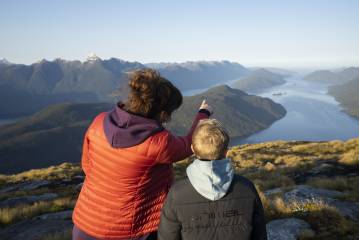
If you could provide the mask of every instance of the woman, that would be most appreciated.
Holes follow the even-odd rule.
[[[113,111],[99,114],[92,123],[86,133],[83,146],[82,165],[86,177],[73,213],[73,221],[75,225],[73,231],[73,239],[107,239],[111,240],[134,239],[151,239],[156,232],[159,222],[161,209],[173,179],[172,163],[192,155],[191,144],[192,133],[200,119],[208,118],[210,114],[209,106],[203,102],[190,130],[186,136],[182,137],[175,136],[163,127],[162,123],[169,121],[173,111],[179,108],[182,103],[182,96],[179,90],[155,70],[145,69],[134,72],[130,77],[129,85],[130,91],[127,101],[123,103],[119,103]]]

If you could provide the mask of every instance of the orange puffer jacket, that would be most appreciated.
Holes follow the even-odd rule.
[[[104,126],[104,120],[107,113],[101,113],[93,121],[85,135],[82,158],[82,167],[85,173],[86,177],[73,213],[73,221],[77,227],[86,233],[98,239],[120,240],[136,238],[157,230],[159,222],[161,209],[173,179],[172,163],[188,157],[192,154],[190,146],[193,131],[200,119],[209,118],[206,113],[198,113],[187,136],[183,137],[176,136],[164,129],[153,134],[139,144],[124,148],[116,148],[111,145],[106,137]]]

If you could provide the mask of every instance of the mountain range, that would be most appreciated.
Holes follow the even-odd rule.
[[[207,88],[214,85],[223,83],[232,80],[238,79],[243,76],[250,72],[249,70],[244,67],[240,64],[234,62],[224,61],[188,61],[190,62],[178,63],[154,63],[146,65],[152,68],[158,69],[163,76],[167,78],[171,81],[183,91],[186,90],[198,89]]]
[[[127,94],[126,91],[121,87],[126,85],[128,78],[128,72],[138,69],[148,67],[154,67],[158,69],[162,75],[174,83],[181,91],[200,88],[205,88],[231,80],[239,78],[250,71],[238,63],[226,61],[205,61],[178,63],[156,64],[150,64],[147,66],[138,62],[130,62],[115,58],[111,58],[107,60],[102,60],[92,53],[85,62],[77,61],[68,61],[61,59],[56,59],[53,61],[42,60],[36,63],[30,65],[18,64],[13,64],[4,60],[0,62],[0,102],[3,102],[0,106],[0,117],[12,117],[30,114],[52,104],[66,102],[113,102]]]
[[[13,124],[0,126],[0,173],[13,173],[30,169],[44,167],[65,162],[78,162],[80,158],[84,133],[93,118],[101,112],[110,110],[114,104],[106,103],[79,104],[77,103],[66,103],[50,106],[37,113],[30,117],[21,120]],[[232,137],[243,137],[266,128],[286,114],[285,109],[280,105],[267,98],[263,98],[247,94],[240,90],[223,85],[211,89],[201,94],[189,97],[184,97],[183,105],[173,114],[171,122],[165,125],[165,127],[177,134],[185,134],[189,128],[201,102],[205,97],[215,110],[213,117],[218,119],[223,122]]]
[[[359,67],[349,67],[342,70],[336,71],[325,70],[321,70],[315,71],[309,74],[304,77],[304,80],[318,82],[323,83],[338,84],[342,84],[359,77]]]

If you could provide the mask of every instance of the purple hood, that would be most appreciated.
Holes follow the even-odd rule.
[[[154,134],[163,130],[163,126],[156,120],[143,117],[137,115],[131,114],[122,109],[118,106],[116,106],[115,109],[107,113],[104,120],[104,131],[108,141],[112,147],[118,148],[122,148],[131,147],[139,144],[145,141],[149,137]]]

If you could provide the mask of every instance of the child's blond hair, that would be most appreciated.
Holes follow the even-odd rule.
[[[200,121],[195,130],[192,137],[192,141],[193,151],[197,158],[201,159],[212,160],[216,160],[224,158],[229,142],[229,136],[226,130],[218,120],[214,119],[206,119]]]

